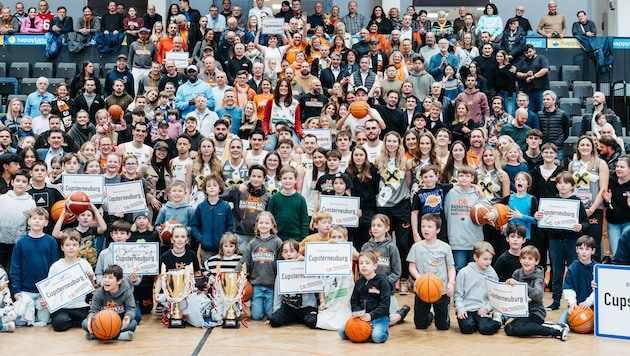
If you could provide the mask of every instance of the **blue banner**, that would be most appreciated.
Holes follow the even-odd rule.
[[[547,48],[547,38],[543,37],[529,37],[527,38],[526,39],[526,43],[529,44],[533,45],[534,48],[539,49],[543,48]]]
[[[613,41],[613,49],[630,49],[630,38],[615,38]]]
[[[46,39],[45,35],[23,35],[17,34],[15,35],[7,35],[3,36],[4,38],[4,45],[46,45]]]

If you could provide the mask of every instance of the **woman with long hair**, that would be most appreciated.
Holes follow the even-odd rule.
[[[332,40],[331,48],[330,49],[330,53],[337,53],[341,54],[342,62],[346,62],[346,57],[349,50],[349,49],[350,48],[346,47],[344,38],[340,35],[335,35]]]
[[[192,173],[192,185],[191,196],[189,201],[190,205],[194,208],[206,199],[205,191],[202,188],[202,184],[205,177],[209,175],[213,175],[222,176],[222,171],[220,159],[216,155],[214,141],[210,138],[202,138],[199,143],[197,151],[197,155],[193,162]]]
[[[258,89],[258,94],[254,96],[253,101],[255,103],[256,107],[257,118],[262,122],[264,119],[266,106],[269,100],[273,99],[274,95],[272,91],[273,89],[271,80],[267,78],[263,78],[260,83]]]
[[[442,177],[442,182],[446,184],[457,183],[457,168],[467,165],[466,160],[466,152],[467,148],[465,144],[461,141],[455,141],[451,146],[450,153],[445,166]]]
[[[418,136],[418,140],[417,149],[414,156],[406,161],[406,180],[412,191],[415,192],[423,186],[420,172],[423,166],[430,164],[435,166],[440,168],[440,163],[437,157],[435,147],[436,149],[436,143],[432,134],[428,133],[423,133]]]
[[[318,179],[328,172],[326,154],[327,150],[321,147],[316,147],[312,154],[312,168],[306,170],[300,189],[300,192],[307,202],[307,208],[309,217],[312,217],[315,211],[316,202],[319,195],[315,189]]]
[[[393,7],[389,9],[388,14],[388,18],[392,24],[392,28],[396,30],[400,30],[402,27],[402,19],[400,16],[400,11],[397,7]]]
[[[456,105],[455,115],[453,121],[451,122],[450,129],[452,136],[455,140],[459,140],[463,142],[469,147],[470,141],[470,133],[472,129],[476,126],[473,120],[471,119],[467,103],[463,102],[458,102]]]
[[[376,213],[376,200],[373,198],[379,194],[379,175],[376,168],[368,159],[368,155],[366,150],[362,145],[357,145],[352,151],[351,158],[345,171],[350,177],[352,182],[351,196],[360,197],[360,207],[362,215],[359,219],[359,227],[348,229],[354,245],[356,249],[360,251],[363,244],[369,240],[369,232],[371,219]]]
[[[149,206],[153,212],[152,216],[156,216],[163,204],[168,203],[168,193],[171,182],[171,173],[169,147],[167,143],[163,141],[158,141],[154,146],[153,153],[149,162],[147,162],[140,167],[139,176],[145,180],[147,189],[146,198]]]
[[[169,6],[168,14],[167,12],[166,19],[166,26],[167,28],[170,23],[175,23],[175,18],[176,20],[177,15],[182,14],[181,10],[178,4],[174,3]]]
[[[22,167],[30,172],[32,168],[33,163],[38,160],[40,159],[36,149],[33,147],[28,146],[24,148],[20,151],[19,155],[22,159]]]
[[[156,21],[158,22],[155,22],[152,29],[151,30],[151,34],[149,38],[150,42],[151,41],[157,46],[162,38],[166,37],[166,34],[164,30],[164,26],[162,22],[160,21]]]
[[[611,255],[611,260],[615,256],[621,237],[630,231],[630,208],[628,202],[627,192],[630,191],[630,156],[622,156],[618,158],[614,172],[611,173],[609,179],[609,190],[603,192],[603,197],[607,208],[606,212],[607,228]]]
[[[330,20],[332,25],[334,26],[337,22],[341,20],[340,15],[340,10],[339,6],[335,5],[333,5],[331,9]]]
[[[243,117],[241,125],[238,134],[239,138],[244,140],[248,139],[251,133],[258,129],[261,129],[261,122],[257,116],[256,104],[252,101],[248,101],[245,105],[243,109]]]
[[[589,137],[585,136],[581,136],[578,140],[576,148],[576,158],[568,164],[568,170],[572,175],[576,185],[575,195],[581,199],[589,219],[590,227],[588,231],[590,236],[595,237],[597,248],[595,252],[595,259],[600,261],[601,251],[602,227],[601,223],[603,218],[603,192],[608,191],[609,179],[610,174],[608,166],[604,160],[600,159],[597,151],[597,147]]]
[[[34,7],[30,7],[27,11],[27,16],[22,20],[20,28],[20,33],[39,34],[43,33],[43,20],[37,14],[37,9]]]
[[[479,49],[474,45],[473,40],[472,33],[467,32],[462,35],[462,40],[457,42],[454,54],[458,59],[458,65],[457,72],[463,80],[469,74],[468,68],[473,59],[480,55]]]
[[[216,54],[216,47],[214,39],[214,30],[210,29],[205,29],[204,35],[202,40],[198,41],[195,45],[192,56],[193,61],[202,71],[204,68],[203,60],[204,58],[204,51],[206,47],[212,47]]]
[[[483,75],[482,76],[481,71],[477,62],[473,60],[470,64],[468,68],[468,75],[472,75],[476,78],[477,82],[476,88],[479,89],[482,93],[486,93],[487,91],[487,81]]]
[[[516,89],[516,75],[510,71],[511,65],[509,61],[507,52],[500,50],[495,55],[497,65],[495,69],[495,87],[496,95],[503,98],[505,111],[514,117],[516,106],[516,97],[518,93]]]
[[[17,134],[19,126],[18,122],[19,122],[24,115],[24,103],[18,98],[12,98],[7,105],[6,114],[0,116],[0,120],[4,126],[6,126],[10,129],[13,134]]]
[[[451,64],[447,64],[443,70],[443,78],[441,82],[443,90],[443,95],[451,100],[451,102],[455,101],[459,93],[462,93],[464,90],[464,86],[462,82],[457,78],[457,72],[455,67]]]
[[[281,187],[280,176],[280,172],[282,168],[281,158],[278,152],[274,150],[274,151],[268,153],[263,160],[263,164],[266,169],[266,175],[264,185],[268,192],[272,195],[280,191]]]
[[[378,33],[383,34],[390,34],[393,29],[392,22],[386,16],[383,9],[381,5],[376,5],[373,9],[371,16],[371,20],[378,25]]]
[[[129,6],[127,10],[127,17],[124,18],[123,23],[124,32],[126,33],[127,37],[127,43],[130,44],[138,39],[138,34],[140,28],[144,27],[144,22],[143,18],[138,16],[138,12],[135,6]]]
[[[94,64],[92,61],[87,60],[83,62],[81,71],[76,75],[75,75],[70,84],[70,97],[75,98],[78,94],[82,93],[84,88],[85,80],[90,79],[94,79],[96,87],[95,91],[98,95],[102,95],[102,88],[101,83],[96,74]]]
[[[242,184],[246,181],[249,174],[249,168],[244,158],[243,143],[241,139],[234,138],[230,141],[228,149],[230,158],[223,164],[222,175],[226,185],[226,189],[236,184]]]
[[[405,283],[409,275],[407,259],[411,243],[409,230],[410,222],[410,202],[409,197],[410,193],[408,183],[406,180],[406,160],[400,135],[396,131],[391,131],[385,134],[380,154],[375,158],[375,164],[379,177],[379,192],[376,200],[377,212],[385,215],[389,217],[391,222],[392,231],[395,233],[397,246],[399,251],[402,265],[401,284]]]
[[[297,100],[292,97],[292,90],[290,80],[283,78],[279,80],[274,92],[273,98],[268,100],[266,105],[264,118],[262,123],[263,131],[267,133],[269,143],[265,149],[269,151],[275,149],[277,142],[277,138],[275,133],[276,129],[276,124],[280,123],[284,123],[291,127],[293,135],[293,141],[299,143],[300,139],[303,135],[300,117],[299,104]]]

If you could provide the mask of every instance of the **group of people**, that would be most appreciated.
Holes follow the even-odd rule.
[[[439,330],[449,329],[449,298],[454,298],[461,332],[496,333],[505,320],[493,316],[479,279],[530,283],[530,317],[509,322],[505,328],[507,335],[544,335],[567,339],[566,324],[544,325],[543,276],[550,254],[552,302],[548,309],[559,309],[563,292],[570,312],[593,305],[590,292],[573,286],[572,274],[562,275],[577,262],[592,268],[592,260],[630,263],[628,187],[630,164],[615,133],[619,120],[600,91],[593,95],[593,111],[585,114],[575,154],[563,151],[571,120],[556,104],[558,97],[549,88],[547,59],[525,42],[525,33],[532,30],[520,4],[504,29],[495,4],[488,4],[477,23],[463,5],[452,24],[442,12],[434,25],[426,21],[426,11],[409,7],[403,17],[395,7],[385,16],[382,6],[375,7],[370,21],[357,12],[357,2],[348,3],[348,14],[340,17],[337,5],[326,15],[320,2],[311,16],[294,0],[275,15],[258,0],[247,17],[225,0],[222,12],[213,4],[205,17],[183,0],[171,6],[164,20],[150,4],[143,21],[131,7],[126,18],[114,1],[108,4],[110,14],[135,27],[105,30],[110,46],[126,35],[129,52],[119,54],[102,87],[92,62],[85,61],[78,76],[51,94],[43,76],[24,105],[18,98],[8,103],[0,138],[0,264],[6,268],[10,281],[2,279],[0,308],[10,308],[14,298],[31,311],[2,321],[2,331],[13,331],[15,325],[52,325],[58,332],[82,323],[92,339],[91,320],[98,310],[114,305],[124,322],[120,340],[130,340],[142,314],[159,304],[168,321],[171,310],[159,276],[123,275],[121,268],[112,264],[110,242],[161,242],[161,261],[169,272],[191,265],[200,282],[188,298],[187,321],[197,327],[223,321],[208,295],[216,271],[246,270],[253,288],[250,315],[255,321],[265,318],[274,328],[298,320],[313,328],[341,329],[352,311],[366,310],[361,318],[373,324],[373,342],[385,342],[389,327],[401,322],[412,308],[398,305],[393,293],[408,294],[421,274],[436,273],[445,285],[442,298],[432,305],[415,297],[414,325],[425,330],[433,321]],[[276,289],[276,260],[302,258],[306,242],[352,242],[361,280],[333,278],[321,294],[279,294]],[[64,213],[55,221],[49,215],[54,203],[64,198],[59,189],[65,175],[102,174],[106,185],[140,180],[148,209],[139,213],[109,212],[107,206],[91,206],[70,226]],[[89,305],[82,299],[50,315],[34,284],[74,263],[81,263],[99,288]],[[545,214],[537,209],[540,198],[579,199],[580,215],[572,230],[539,229],[536,224]],[[319,205],[321,195],[360,197],[357,227],[333,226],[334,217]],[[474,225],[468,212],[477,203],[509,205],[507,226]],[[552,0],[538,30],[549,36],[565,36]],[[274,16],[286,21],[282,34],[266,34],[261,19]],[[178,221],[169,242],[161,239],[159,226],[170,220]],[[188,51],[188,64],[179,68],[168,52]],[[581,19],[579,28],[595,36],[595,29]],[[361,37],[357,44],[350,43],[354,33]]]

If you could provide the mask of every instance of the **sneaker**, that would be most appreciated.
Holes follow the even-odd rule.
[[[38,321],[33,324],[34,327],[43,327],[47,326],[47,322],[43,321]]]
[[[434,318],[434,314],[433,312],[429,312],[428,320],[428,324],[429,326],[432,322]]]
[[[162,314],[163,312],[163,307],[160,303],[160,305],[157,305],[155,309],[156,314]]]
[[[410,307],[407,305],[403,305],[396,313],[400,315],[401,316],[401,320],[397,323],[399,324],[403,322],[405,318],[408,314],[410,310]]]
[[[408,280],[406,279],[401,279],[400,282],[400,295],[408,295],[409,293],[409,287]]]
[[[92,334],[88,332],[86,334],[86,339],[89,340],[93,340],[97,338]]]
[[[560,307],[560,303],[556,301],[555,301],[544,309],[548,310],[546,311],[551,311],[558,310]]]
[[[14,332],[15,330],[15,323],[13,322],[7,322],[9,323],[4,323],[1,331],[4,332]]]
[[[604,256],[602,260],[602,264],[612,264],[611,256]]]
[[[496,311],[494,312],[493,312],[491,316],[492,316],[492,320],[499,323],[502,327],[503,326],[502,313]]]
[[[570,328],[567,324],[563,323],[558,323],[558,325],[562,328],[560,338],[562,341],[566,341],[568,337],[568,335]]]
[[[131,331],[124,331],[120,333],[117,339],[117,340],[126,341],[132,341],[134,333]]]

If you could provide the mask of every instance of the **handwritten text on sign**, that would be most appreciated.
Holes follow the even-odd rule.
[[[140,275],[146,274],[151,275],[157,275],[159,268],[159,243],[155,242],[148,243],[113,243],[109,245],[112,250],[112,263],[121,266],[125,275],[134,272]]]

